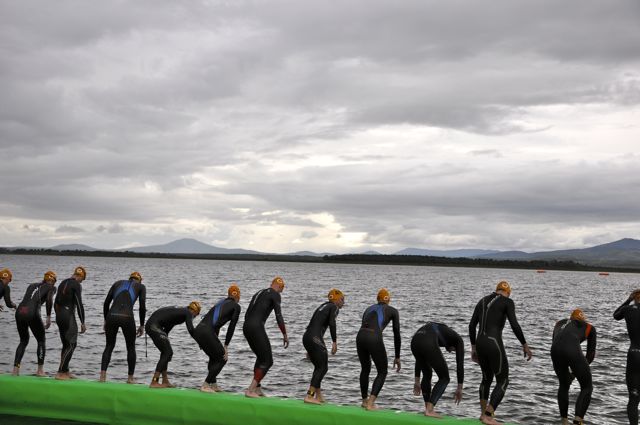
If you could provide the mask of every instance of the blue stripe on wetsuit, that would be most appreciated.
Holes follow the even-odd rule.
[[[225,300],[226,299],[222,299],[214,306],[214,310],[212,318],[212,324],[215,326],[219,318],[221,312],[221,308],[223,303]]]
[[[133,282],[129,279],[127,288],[125,288],[125,283],[122,283],[114,292],[113,299],[115,300],[118,295],[123,292],[128,291],[131,299],[132,303],[135,303],[136,296],[135,293],[133,286],[132,288]]]

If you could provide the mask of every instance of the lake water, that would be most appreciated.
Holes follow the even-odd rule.
[[[102,330],[102,305],[107,292],[114,281],[126,278],[132,270],[141,271],[147,288],[147,317],[160,306],[186,305],[194,299],[203,302],[203,313],[222,297],[231,282],[238,282],[242,291],[242,322],[247,305],[253,293],[268,286],[273,276],[282,275],[287,285],[282,295],[282,307],[291,342],[287,351],[281,347],[282,338],[272,315],[266,324],[273,348],[275,364],[263,382],[264,391],[273,396],[301,398],[306,394],[313,366],[305,360],[302,336],[314,309],[325,300],[329,288],[338,287],[346,294],[346,303],[338,318],[338,353],[330,358],[330,370],[322,384],[328,402],[340,404],[359,404],[360,400],[358,378],[360,369],[355,346],[355,339],[364,309],[374,303],[378,288],[388,287],[392,294],[392,305],[400,311],[402,338],[402,372],[390,371],[378,401],[381,407],[417,412],[423,409],[422,397],[412,396],[414,363],[410,348],[411,335],[426,321],[443,321],[463,336],[466,350],[464,396],[462,403],[456,407],[452,400],[455,387],[455,355],[447,353],[452,381],[437,407],[440,412],[453,416],[477,417],[480,368],[469,360],[468,324],[477,300],[493,291],[498,281],[505,279],[511,283],[518,318],[535,357],[530,363],[523,360],[520,346],[507,325],[503,334],[510,364],[510,386],[498,412],[500,420],[525,424],[558,423],[557,383],[549,355],[552,328],[557,320],[567,317],[574,308],[581,307],[598,332],[597,356],[592,366],[594,390],[587,421],[596,424],[626,424],[627,392],[625,382],[626,351],[629,344],[624,323],[612,320],[612,313],[634,288],[640,287],[640,275],[614,273],[605,277],[595,273],[550,271],[541,275],[531,270],[488,269],[228,261],[26,256],[0,256],[0,267],[8,267],[13,271],[12,296],[14,303],[20,301],[28,284],[39,280],[47,269],[55,270],[61,280],[69,276],[76,265],[84,265],[88,273],[83,289],[88,331],[80,337],[70,368],[81,379],[97,379],[105,340]],[[175,355],[168,368],[176,385],[198,389],[207,373],[207,358],[188,334],[184,326],[177,326],[170,335]],[[226,391],[241,392],[251,381],[255,359],[242,334],[242,323],[239,323],[229,351],[229,362],[217,379],[219,384]],[[18,339],[13,310],[0,311],[0,373],[10,373]],[[159,353],[149,338],[146,358],[144,337],[137,340],[138,363],[135,375],[141,383],[149,383]],[[126,378],[126,353],[123,335],[119,334],[108,373],[109,380],[125,382]],[[47,354],[45,369],[50,375],[56,371],[60,353],[60,342],[55,322],[47,332]],[[22,363],[22,374],[33,374],[36,369],[36,343],[32,336]],[[385,330],[385,341],[391,362],[393,355],[392,330]],[[577,381],[572,388],[570,403],[575,402],[579,387]]]

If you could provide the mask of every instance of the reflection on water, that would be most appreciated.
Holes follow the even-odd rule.
[[[328,402],[343,404],[359,404],[359,366],[355,346],[355,338],[364,309],[373,303],[378,289],[385,286],[392,292],[392,303],[400,312],[402,337],[402,372],[390,372],[379,399],[380,407],[416,411],[422,410],[422,398],[413,396],[413,360],[410,350],[410,338],[425,320],[443,321],[464,336],[466,347],[464,398],[459,407],[453,404],[454,383],[450,384],[438,407],[441,412],[454,416],[478,417],[477,395],[481,374],[479,367],[469,360],[468,324],[477,300],[492,291],[500,279],[511,281],[518,318],[535,357],[532,362],[524,362],[519,344],[506,325],[504,336],[510,365],[510,386],[498,412],[501,419],[526,424],[547,424],[557,422],[558,415],[556,399],[557,384],[549,356],[552,329],[556,321],[569,315],[573,308],[581,307],[598,331],[597,357],[592,366],[594,390],[587,420],[597,424],[625,424],[627,394],[624,377],[628,342],[624,323],[614,321],[611,314],[632,289],[639,286],[640,275],[614,273],[606,277],[591,273],[549,271],[543,275],[527,270],[447,268],[398,266],[347,265],[191,260],[1,256],[0,266],[11,268],[14,274],[12,297],[19,302],[28,284],[39,279],[47,269],[53,269],[61,279],[69,275],[77,263],[87,266],[88,278],[83,284],[88,333],[80,336],[71,367],[79,378],[97,379],[105,341],[102,329],[102,303],[111,284],[137,270],[142,273],[147,289],[149,314],[163,305],[186,305],[195,298],[210,307],[224,294],[231,281],[241,286],[243,314],[253,293],[267,286],[274,275],[282,275],[287,283],[283,296],[283,314],[287,323],[291,344],[288,350],[283,350],[281,337],[273,316],[266,322],[274,353],[275,364],[263,382],[264,390],[272,395],[299,398],[304,397],[311,375],[312,365],[306,361],[301,338],[312,312],[324,300],[329,289],[337,286],[346,294],[346,304],[338,318],[338,353],[330,358],[330,370],[322,384]],[[185,387],[198,388],[207,373],[207,359],[182,325],[171,332],[174,355],[169,367],[175,383]],[[218,378],[219,385],[227,391],[240,392],[250,383],[255,359],[243,337],[240,323],[229,349],[229,362]],[[13,312],[6,309],[0,315],[0,372],[10,373],[18,338]],[[159,355],[150,339],[146,358],[145,339],[137,340],[138,365],[135,374],[140,381],[149,382]],[[109,379],[124,382],[126,378],[126,352],[123,338],[120,333],[109,371]],[[45,370],[55,373],[60,352],[58,332],[54,321],[47,333],[47,354]],[[36,345],[32,337],[23,361],[23,374],[35,373]],[[392,358],[393,340],[390,327],[385,333],[385,343]],[[445,355],[454,377],[455,354]],[[570,395],[573,404],[578,391],[576,382]]]

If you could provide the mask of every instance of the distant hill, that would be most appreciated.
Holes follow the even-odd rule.
[[[640,240],[625,238],[620,240],[587,248],[579,249],[560,250],[529,253],[518,251],[502,252],[495,254],[484,255],[478,258],[496,259],[501,260],[507,259],[522,260],[548,260],[571,261],[597,266],[624,267],[640,267]]]
[[[333,253],[320,253],[309,251],[295,251],[297,252],[288,253],[283,255],[303,256],[307,256],[322,257],[326,255],[336,255]]]
[[[92,247],[87,245],[81,244],[59,244],[61,245],[57,245],[50,248],[49,249],[61,251],[98,251],[98,249]]]
[[[495,250],[473,249],[440,250],[436,250],[413,248],[406,248],[393,254],[395,255],[412,255],[431,256],[451,258],[459,258],[466,257],[471,258],[500,253],[500,251]]]
[[[194,239],[184,238],[160,245],[145,246],[125,249],[127,251],[141,253],[157,253],[180,254],[261,254],[261,252],[242,249],[232,249],[222,248],[207,244]]]

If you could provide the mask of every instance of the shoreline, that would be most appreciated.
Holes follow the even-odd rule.
[[[292,262],[322,264],[352,264],[451,267],[472,268],[489,268],[562,271],[633,273],[640,273],[640,268],[609,266],[596,266],[579,263],[573,261],[541,260],[524,261],[520,260],[508,260],[476,259],[464,257],[455,258],[411,255],[386,255],[350,254],[315,256],[276,254],[184,254],[162,253],[142,253],[127,251],[96,251],[36,249],[14,249],[0,248],[0,255],[62,256],[91,257],[118,258],[150,258],[173,259],[215,260],[282,262]]]

